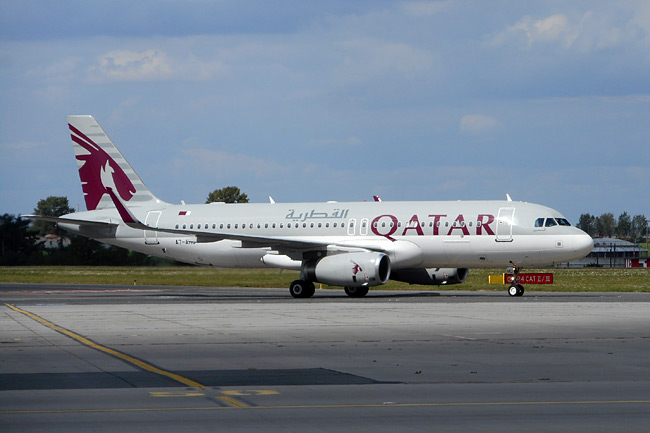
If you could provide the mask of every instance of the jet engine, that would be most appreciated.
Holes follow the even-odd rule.
[[[391,279],[404,282],[411,284],[432,285],[444,285],[459,284],[465,281],[469,272],[469,268],[413,268],[409,269],[400,269],[391,273]]]
[[[370,252],[357,252],[353,253],[344,253],[326,256],[317,260],[308,261],[304,264],[303,273],[309,280],[337,286],[356,287],[364,286],[368,287],[385,284],[389,279],[391,271],[390,259],[386,254]]]

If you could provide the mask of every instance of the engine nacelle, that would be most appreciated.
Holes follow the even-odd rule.
[[[401,269],[397,271],[393,271],[390,277],[394,280],[405,282],[410,284],[433,285],[444,285],[459,284],[465,281],[469,272],[469,268],[415,268],[411,269]]]
[[[391,271],[390,260],[386,254],[369,252],[360,252],[358,253],[344,253],[327,256],[317,260],[307,261],[303,266],[303,273],[305,277],[312,281],[333,285],[354,287],[367,286],[375,286],[385,284],[389,279]]]

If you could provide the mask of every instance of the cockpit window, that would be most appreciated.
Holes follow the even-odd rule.
[[[551,227],[559,225],[562,226],[571,226],[571,223],[567,219],[563,218],[537,218],[535,221],[535,228],[547,227]]]
[[[557,222],[552,218],[547,218],[545,223],[545,227],[551,227],[557,225]]]

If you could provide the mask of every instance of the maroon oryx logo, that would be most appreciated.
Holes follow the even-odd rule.
[[[363,271],[359,264],[355,262],[352,260],[350,260],[353,265],[354,265],[352,270],[353,274],[354,275],[358,275],[356,274]]]
[[[79,173],[85,198],[86,206],[88,210],[95,210],[103,195],[108,192],[107,187],[117,191],[119,195],[123,200],[128,201],[132,198],[136,191],[134,185],[119,165],[103,149],[92,140],[76,128],[69,124],[72,140],[86,150],[89,154],[76,155],[76,159],[83,163],[79,169]]]

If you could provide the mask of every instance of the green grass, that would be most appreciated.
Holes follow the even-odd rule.
[[[85,267],[63,266],[39,267],[0,267],[0,282],[68,284],[106,284],[129,285],[135,284],[142,285],[201,286],[275,287],[282,287],[287,286],[299,276],[297,272],[261,269],[223,269],[219,268],[186,266],[154,267]]]
[[[7,283],[93,284],[144,285],[250,287],[288,287],[291,281],[298,278],[298,272],[261,269],[226,269],[203,267],[178,266],[174,267],[0,267],[0,282]],[[576,269],[556,268],[536,271],[554,273],[554,285],[526,285],[528,291],[576,291],[593,292],[622,291],[650,292],[650,269],[626,269],[582,268]],[[399,290],[505,290],[505,285],[488,285],[488,275],[497,275],[503,273],[503,269],[472,269],[466,283],[444,287],[412,285],[391,281],[380,289]],[[523,272],[535,272],[536,270],[527,269]]]

